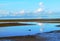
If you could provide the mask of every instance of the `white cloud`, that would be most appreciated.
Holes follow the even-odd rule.
[[[10,13],[8,11],[4,10],[0,10],[0,15],[6,16]]]
[[[9,12],[4,10],[0,10],[0,17],[8,16]]]
[[[26,10],[22,10],[20,11],[16,11],[18,12],[14,11],[9,14],[11,16],[19,16],[24,15],[25,11]],[[11,15],[11,13],[12,13],[12,14]]]
[[[39,3],[40,8],[44,8],[44,3],[42,2]]]
[[[8,15],[13,16],[17,16],[18,12],[12,12]],[[12,14],[11,15],[11,13],[12,13]]]
[[[39,5],[40,7],[33,12],[35,13],[39,13],[43,11],[44,11],[44,6],[43,2],[40,2]]]
[[[42,1],[41,3],[40,1],[39,6],[43,6],[44,5]]]
[[[25,10],[21,10],[19,11],[15,12],[17,11],[10,12],[13,13],[8,15],[12,16],[22,16],[26,13]]]
[[[35,13],[39,13],[45,10],[42,8],[38,8],[38,9],[33,12]]]
[[[43,10],[43,8],[39,8],[38,10],[37,8],[37,12],[42,12]]]
[[[25,10],[22,10],[18,13],[23,14],[25,13]]]

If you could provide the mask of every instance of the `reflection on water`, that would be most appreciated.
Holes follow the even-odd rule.
[[[0,37],[4,37],[8,36],[6,37],[11,36],[20,36],[29,35],[33,35],[37,33],[41,33],[48,32],[56,30],[60,30],[60,28],[59,28],[55,26],[59,24],[57,24],[45,23],[41,24],[43,25],[38,25],[38,23],[32,22],[28,22],[31,24],[35,24],[37,25],[27,26],[16,26],[8,27],[0,28]],[[43,32],[41,32],[41,28],[43,28]]]

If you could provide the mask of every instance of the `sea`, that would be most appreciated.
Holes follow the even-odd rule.
[[[40,33],[44,33],[57,30],[60,30],[60,27],[57,27],[57,25],[60,25],[60,23],[43,23],[31,22],[21,22],[22,23],[32,24],[36,24],[37,25],[32,25],[20,26],[12,26],[4,27],[0,27],[0,37],[4,37],[15,36],[21,36],[30,35],[34,35]],[[6,19],[6,20],[9,19],[9,18],[7,18]],[[12,19],[14,18],[10,18],[11,20]],[[6,18],[4,18],[4,19],[5,19]],[[18,19],[18,18],[17,17],[17,19]],[[30,31],[29,32],[29,30],[30,30]],[[20,23],[20,22],[19,22],[19,23]]]

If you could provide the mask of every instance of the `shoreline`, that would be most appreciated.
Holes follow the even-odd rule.
[[[55,31],[48,33],[38,33],[35,35],[30,35],[24,36],[20,36],[8,37],[4,37],[0,38],[0,41],[60,41],[60,32],[58,31],[57,33],[56,31],[54,32]]]

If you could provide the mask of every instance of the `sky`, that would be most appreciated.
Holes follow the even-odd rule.
[[[13,14],[14,16],[18,13],[20,13],[20,16],[22,14],[23,15],[25,13],[32,13],[30,12],[35,13],[36,13],[44,11],[49,13],[56,12],[60,12],[60,7],[59,3],[60,5],[60,0],[0,0],[0,14],[5,15],[7,14],[7,16],[9,12],[10,13],[11,12],[15,14]]]

